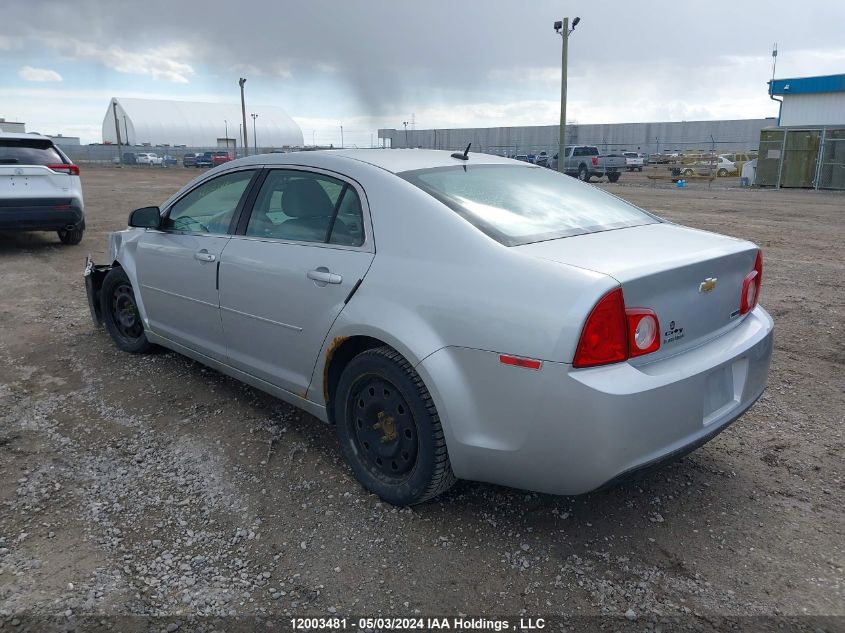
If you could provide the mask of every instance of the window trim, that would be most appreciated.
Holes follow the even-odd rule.
[[[199,231],[176,230],[166,228],[145,230],[169,234],[219,237],[226,236],[232,237],[237,227],[245,205],[256,186],[256,182],[262,173],[263,165],[248,165],[225,171],[212,177],[204,178],[171,202],[162,210],[160,215],[162,222],[169,216],[174,206],[199,188],[219,178],[243,171],[250,171],[254,172],[238,202],[229,225],[225,233],[214,233]]]
[[[241,219],[232,238],[248,241],[266,242],[342,250],[359,251],[372,253],[376,251],[369,205],[365,190],[357,181],[348,176],[331,170],[307,165],[278,164],[270,166],[264,165],[262,171],[262,177],[253,185],[254,195],[250,196],[249,207],[243,209]],[[246,229],[254,209],[254,205],[261,187],[271,171],[277,170],[299,171],[327,176],[340,181],[344,184],[343,195],[349,187],[354,188],[357,193],[362,213],[362,226],[364,230],[364,242],[359,246],[353,246],[323,242],[306,241],[246,235]],[[336,202],[336,206],[333,219],[337,214],[343,198],[341,194]]]

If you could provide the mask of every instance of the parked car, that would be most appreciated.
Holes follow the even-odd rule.
[[[587,183],[593,177],[600,178],[606,175],[609,182],[617,182],[625,165],[625,157],[620,154],[601,155],[597,146],[566,146],[565,151],[565,173]],[[552,168],[558,170],[558,157],[556,153],[552,160]]]
[[[549,163],[549,157],[547,151],[542,151],[537,154],[535,159],[534,164],[539,165],[537,166],[547,167]]]
[[[186,153],[183,157],[183,167],[191,167],[195,166],[197,157],[201,155],[196,153],[190,152],[192,153]]]
[[[287,401],[332,424],[353,473],[366,488],[393,504],[408,505],[435,497],[460,477],[555,494],[581,494],[687,453],[723,431],[758,399],[765,388],[772,349],[772,319],[758,304],[763,259],[754,243],[668,223],[610,194],[547,169],[491,155],[377,149],[250,156],[200,176],[161,205],[132,211],[128,229],[110,234],[107,260],[101,266],[87,260],[85,280],[93,318],[103,323],[119,349],[140,353],[159,343]]]
[[[55,231],[63,244],[76,245],[82,240],[85,224],[83,196],[79,169],[52,140],[42,135],[27,133],[0,133],[0,231]]]
[[[171,166],[175,166],[179,163],[176,158],[169,155],[164,155],[162,158],[162,162],[163,166],[167,167]]]
[[[625,158],[625,166],[628,171],[632,171],[637,170],[641,172],[644,165],[644,161],[643,156],[635,152],[622,152],[622,154]]]
[[[515,156],[515,160],[528,163],[529,161],[530,163],[528,155],[524,154],[518,154]]]
[[[143,153],[137,153],[136,160],[138,165],[159,166],[163,165],[163,159],[155,153],[145,152]]]
[[[209,151],[202,154],[198,154],[193,165],[198,168],[207,167],[213,167],[213,160],[214,152]]]
[[[233,160],[232,157],[228,151],[214,151],[211,158],[212,162],[212,166],[217,166]]]
[[[122,155],[122,163],[125,165],[134,165],[138,163],[137,159],[137,155],[133,152],[124,152]]]
[[[710,159],[702,159],[690,164],[685,164],[675,169],[683,176],[689,176],[694,174],[703,175],[714,175],[720,177],[737,174],[738,172],[735,164],[723,156],[718,156]]]

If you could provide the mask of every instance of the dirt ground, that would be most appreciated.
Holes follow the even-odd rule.
[[[684,191],[635,173],[601,187],[673,221],[754,240],[765,252],[762,300],[776,321],[776,345],[767,393],[737,424],[698,451],[639,482],[580,497],[547,496],[464,481],[443,498],[412,509],[395,509],[362,491],[343,461],[331,428],[273,398],[168,351],[138,357],[120,352],[90,320],[81,274],[86,253],[104,261],[108,232],[125,227],[130,209],[158,203],[199,172],[190,169],[82,168],[88,229],[80,246],[61,246],[54,234],[0,234],[0,630],[25,625],[27,616],[54,615],[70,620],[83,614],[165,616],[186,631],[189,615],[247,616],[272,619],[292,615],[403,616],[426,615],[616,615],[645,627],[663,617],[688,616],[718,628],[719,616],[845,615],[843,441],[845,347],[843,343],[845,193],[740,189],[734,178],[714,183],[692,182]]]

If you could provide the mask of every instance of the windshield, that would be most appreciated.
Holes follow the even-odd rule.
[[[659,222],[660,220],[640,209],[594,187],[585,185],[569,177],[546,168],[526,165],[458,165],[446,167],[403,172],[398,175],[438,199],[486,234],[509,247],[540,241]]]

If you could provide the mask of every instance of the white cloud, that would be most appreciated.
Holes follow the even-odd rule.
[[[58,72],[49,69],[35,68],[27,65],[19,69],[18,73],[19,77],[26,81],[37,82],[60,82],[64,80]]]
[[[190,64],[179,60],[191,57],[189,47],[182,45],[171,45],[147,48],[141,51],[129,51],[116,44],[103,49],[93,43],[72,39],[60,38],[51,43],[61,54],[72,59],[96,61],[118,72],[129,74],[148,75],[154,79],[178,83],[189,83],[188,77],[194,74],[194,69]]]

